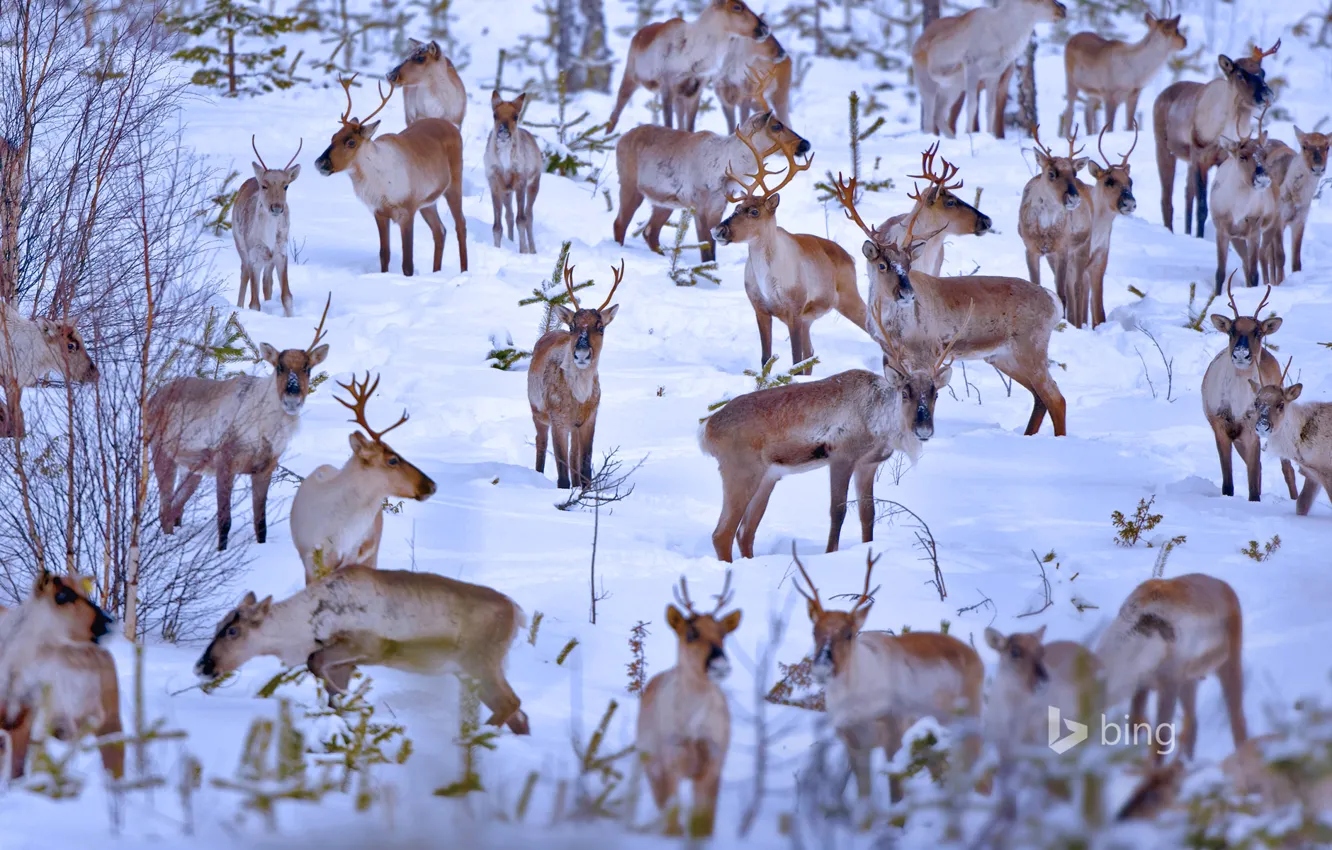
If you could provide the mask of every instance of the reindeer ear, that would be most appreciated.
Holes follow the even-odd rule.
[[[309,353],[310,368],[313,368],[323,362],[329,352],[329,344],[322,344]]]
[[[250,590],[243,598],[240,603],[241,606],[254,606],[257,602],[256,595]]]
[[[370,124],[361,126],[360,135],[366,140],[371,140],[381,123],[381,121],[376,121]]]
[[[1090,159],[1086,157],[1081,157],[1072,161],[1073,168],[1075,174],[1090,163]]]
[[[1044,642],[1044,636],[1046,632],[1046,626],[1042,625],[1039,629],[1031,633],[1032,635],[1037,641]]]
[[[295,181],[299,175],[301,168],[300,164],[296,164],[286,170],[286,178],[288,184]]]
[[[1303,145],[1305,138],[1306,134],[1299,129],[1298,125],[1294,125],[1294,131],[1298,142]]]
[[[526,91],[517,97],[514,102],[516,108],[519,113],[521,113],[525,105],[527,95]]]
[[[1149,27],[1153,25],[1158,19],[1149,12],[1144,14],[1144,21]]]
[[[778,209],[780,202],[780,194],[774,194],[765,198],[764,203],[765,208],[769,213],[773,213]]]
[[[1007,638],[999,631],[991,627],[986,627],[984,634],[985,640],[988,646],[998,652],[1005,652],[1007,645]]]
[[[414,38],[408,38],[410,47],[414,50],[421,47],[424,43]]]
[[[265,618],[269,615],[271,608],[273,599],[270,594],[258,604],[253,614],[254,618],[261,620]]]
[[[936,390],[946,388],[950,383],[952,372],[951,365],[944,366],[935,373],[935,380]]]
[[[57,323],[45,318],[37,318],[36,323],[41,333],[48,339],[54,339],[60,336],[60,327]]]
[[[1301,395],[1302,389],[1302,384],[1297,383],[1285,388],[1283,393],[1286,401],[1291,402],[1296,400]]]
[[[361,454],[372,444],[365,436],[358,431],[353,431],[349,437],[349,442],[352,452],[357,455]]]
[[[259,348],[262,359],[276,367],[279,361],[280,352],[271,345],[265,342],[261,342]]]
[[[32,589],[32,595],[36,595],[41,592],[53,581],[53,577],[51,573],[45,569],[41,569],[36,575]]]
[[[618,304],[615,304],[601,311],[600,310],[601,323],[603,327],[610,324],[615,317],[618,311]]]
[[[1211,314],[1210,319],[1216,329],[1223,333],[1230,334],[1233,323],[1231,319],[1221,314]]]
[[[1087,168],[1092,177],[1099,180],[1107,173],[1107,169],[1104,168],[1099,164],[1093,160],[1087,162]]]
[[[863,629],[864,625],[873,606],[873,602],[869,602],[857,610],[853,615],[854,628],[858,631]]]
[[[812,600],[807,600],[807,614],[811,622],[817,622],[819,615],[819,610],[814,601]]]
[[[1248,383],[1253,393],[1256,395],[1260,392],[1262,388],[1260,384],[1253,379],[1249,379]]]
[[[674,604],[667,606],[666,613],[666,619],[669,627],[678,634],[686,624],[686,618]]]
[[[433,40],[429,43],[427,52],[430,57],[437,60],[441,54],[441,48],[437,41]]]
[[[574,311],[563,305],[553,305],[554,314],[559,322],[571,327],[574,319]]]
[[[1270,335],[1274,333],[1281,327],[1283,320],[1279,317],[1272,317],[1262,322],[1262,328],[1264,336]]]
[[[862,252],[867,259],[872,261],[879,257],[879,248],[872,240],[867,240],[863,243]]]
[[[252,161],[252,165],[254,172],[255,179],[262,185],[263,178],[266,170],[258,163]]]
[[[741,610],[734,610],[719,622],[724,634],[729,634],[737,630],[742,618],[742,614]]]
[[[1233,61],[1228,57],[1221,53],[1218,57],[1218,64],[1223,73],[1228,76],[1231,74],[1235,67]]]
[[[492,92],[491,103],[492,110],[496,109],[503,101],[501,94],[497,89]]]

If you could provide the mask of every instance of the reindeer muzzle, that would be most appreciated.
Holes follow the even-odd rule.
[[[395,85],[400,81],[401,73],[402,64],[394,67],[385,74],[385,80]]]
[[[426,476],[422,475],[422,483],[420,488],[416,497],[417,501],[425,501],[437,492],[437,486],[433,479]]]
[[[917,438],[923,442],[927,441],[933,436],[934,430],[932,414],[928,407],[923,403],[918,405],[913,424],[913,432]]]
[[[718,682],[725,680],[731,674],[731,665],[720,648],[715,646],[710,651],[706,667],[708,677],[711,681]]]
[[[285,205],[279,204],[271,204],[269,207],[269,211],[273,216],[281,216],[285,211]]]
[[[1054,4],[1056,12],[1056,20],[1064,20],[1067,16],[1067,8],[1063,3],[1055,2]]]
[[[1269,414],[1267,410],[1263,409],[1259,411],[1257,419],[1255,423],[1255,431],[1261,440],[1265,441],[1270,437],[1272,430]]]
[[[760,19],[759,23],[754,30],[754,39],[758,41],[762,41],[770,37],[771,33],[770,27],[765,22]]]
[[[1231,360],[1235,368],[1242,370],[1246,370],[1252,366],[1252,357],[1250,349],[1246,339],[1240,338],[1231,351]]]
[[[1076,211],[1080,206],[1082,201],[1081,196],[1074,187],[1070,187],[1070,190],[1066,191],[1064,199],[1064,207],[1066,211]]]
[[[779,47],[776,56],[771,60],[775,63],[780,63],[786,61],[789,55],[783,47]]]
[[[94,643],[99,643],[101,638],[108,634],[114,621],[109,615],[98,606],[94,606],[96,611],[91,630]]]
[[[1271,177],[1264,169],[1260,168],[1255,171],[1252,184],[1254,188],[1262,190],[1270,188],[1272,182]]]
[[[334,172],[331,160],[331,153],[332,147],[331,145],[315,160],[315,166],[317,170],[321,175],[328,176],[332,175]]]
[[[1042,663],[1038,662],[1034,668],[1034,673],[1038,682],[1044,683],[1049,681],[1049,674],[1046,666]]]
[[[983,235],[989,232],[993,229],[993,224],[992,220],[989,216],[982,214],[978,214],[977,221],[975,227],[975,235]]]
[[[1137,204],[1136,199],[1131,192],[1124,192],[1120,197],[1118,203],[1118,213],[1125,215],[1131,215],[1136,209]]]
[[[825,684],[833,677],[834,667],[830,646],[825,645],[818,649],[811,667],[811,675],[817,684]]]
[[[589,367],[591,363],[593,354],[588,333],[581,333],[575,344],[573,352],[573,357],[575,366],[580,369],[585,369]]]
[[[807,155],[811,151],[812,145],[807,139],[801,138],[800,142],[797,146],[795,151],[796,155],[801,156]]]
[[[1265,83],[1260,83],[1260,87],[1255,94],[1255,103],[1259,106],[1270,106],[1273,100],[1273,93],[1270,87]]]
[[[725,245],[731,243],[730,235],[730,231],[728,223],[724,222],[712,228],[711,234],[714,240],[719,243]]]

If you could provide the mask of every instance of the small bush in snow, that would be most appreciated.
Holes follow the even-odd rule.
[[[1281,546],[1281,540],[1278,534],[1274,536],[1260,547],[1257,540],[1250,540],[1247,547],[1240,549],[1241,553],[1255,561],[1260,563],[1270,559]]]

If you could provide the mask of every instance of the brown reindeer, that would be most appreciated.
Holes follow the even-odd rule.
[[[0,777],[17,778],[24,774],[26,758],[33,730],[46,728],[59,740],[75,742],[89,734],[101,738],[118,735],[122,730],[115,659],[97,642],[110,631],[111,618],[87,597],[92,581],[71,576],[59,576],[43,570],[37,575],[30,597],[15,609],[0,609],[0,730],[8,734],[8,748],[0,747]],[[116,779],[123,777],[124,744],[116,741],[99,747],[104,769]]]
[[[379,385],[378,375],[371,385],[369,372],[359,385],[355,378],[339,386],[351,393],[351,402],[336,396],[338,402],[353,412],[354,422],[364,431],[350,434],[351,458],[340,468],[322,464],[303,480],[291,505],[290,524],[292,538],[304,566],[307,586],[319,575],[351,563],[376,568],[382,534],[385,499],[394,498],[424,501],[436,492],[435,482],[382,441],[383,436],[409,420],[405,410],[399,420],[381,431],[372,430],[366,418],[366,404]]]
[[[1280,141],[1270,141],[1267,152],[1267,167],[1273,178],[1272,189],[1276,196],[1277,211],[1276,222],[1263,237],[1270,248],[1274,282],[1283,282],[1286,256],[1283,241],[1285,228],[1291,228],[1292,272],[1300,272],[1302,268],[1302,246],[1305,227],[1315,194],[1327,168],[1329,149],[1332,144],[1332,136],[1321,133],[1304,133],[1296,125],[1295,132],[1300,151],[1296,152]]]
[[[1207,83],[1183,81],[1168,86],[1157,97],[1153,109],[1157,161],[1162,190],[1162,214],[1165,225],[1173,232],[1173,191],[1177,159],[1186,162],[1186,232],[1203,239],[1208,210],[1208,173],[1221,159],[1218,141],[1223,133],[1236,126],[1247,128],[1255,110],[1270,105],[1275,96],[1266,83],[1262,60],[1276,53],[1281,43],[1279,39],[1268,51],[1254,46],[1251,56],[1234,60],[1222,54],[1217,57],[1223,76]],[[1197,204],[1197,227],[1192,228],[1195,199]]]
[[[1249,386],[1254,393],[1253,410],[1255,417],[1254,430],[1266,449],[1281,458],[1298,464],[1305,481],[1298,495],[1296,513],[1300,516],[1307,516],[1321,489],[1332,495],[1332,403],[1316,402],[1296,404],[1303,388],[1300,383],[1286,387],[1284,370],[1275,381],[1264,380],[1262,385],[1250,379]]]
[[[738,628],[743,613],[737,608],[722,617],[722,610],[731,602],[731,571],[727,569],[724,587],[713,610],[704,614],[694,609],[684,577],[675,593],[676,605],[667,605],[666,622],[677,637],[677,665],[654,676],[643,691],[637,725],[636,748],[643,761],[655,804],[668,816],[667,835],[684,834],[678,821],[679,809],[674,803],[682,779],[693,783],[692,811],[688,820],[688,834],[694,837],[712,836],[721,776],[730,743],[730,715],[725,695],[718,684],[729,676],[731,666],[724,652],[724,639]]]
[[[761,41],[770,37],[770,28],[741,0],[710,0],[694,22],[676,18],[667,21],[650,23],[640,29],[632,38],[614,108],[607,124],[607,133],[614,130],[623,111],[639,86],[662,93],[663,123],[669,128],[673,126],[677,102],[694,107],[681,112],[679,124],[681,130],[693,132],[698,90],[703,79],[711,77],[722,63],[729,41],[738,37]]]
[[[1253,409],[1254,394],[1249,384],[1256,376],[1261,384],[1280,383],[1280,366],[1264,344],[1265,339],[1281,327],[1282,319],[1274,315],[1266,319],[1259,318],[1270,292],[1270,286],[1252,316],[1241,316],[1228,283],[1227,292],[1234,318],[1212,313],[1210,319],[1215,328],[1229,337],[1228,345],[1212,359],[1204,375],[1201,390],[1204,413],[1214,434],[1223,477],[1222,495],[1233,496],[1232,447],[1237,449],[1248,470],[1249,501],[1259,501],[1261,494],[1261,445],[1255,430],[1256,415]],[[1297,498],[1293,467],[1288,460],[1282,460],[1282,471],[1292,498]]]
[[[283,601],[274,604],[271,596],[259,601],[252,592],[221,620],[213,639],[195,665],[195,674],[211,681],[236,670],[257,656],[276,656],[288,667],[303,664],[335,694],[346,694],[355,666],[382,666],[423,675],[460,674],[477,682],[480,701],[493,712],[485,723],[495,726],[507,725],[515,734],[529,735],[529,722],[503,671],[509,649],[527,621],[521,608],[510,598],[490,588],[427,573],[346,565]]]
[[[721,244],[746,243],[750,248],[745,270],[745,291],[756,314],[761,344],[761,364],[766,364],[772,356],[772,323],[774,315],[786,325],[790,336],[793,366],[815,356],[809,331],[813,322],[835,309],[863,329],[866,321],[865,305],[858,291],[856,267],[850,255],[832,240],[805,234],[792,234],[776,225],[776,213],[780,200],[779,191],[812,165],[812,156],[799,165],[789,147],[782,149],[788,163],[775,187],[766,185],[772,174],[748,137],[739,136],[752,150],[758,168],[748,180],[732,173],[730,179],[744,187],[744,194],[727,194],[728,201],[737,204],[732,214],[711,231],[714,239]],[[801,373],[813,374],[812,364]]]
[[[1157,692],[1157,727],[1173,724],[1177,702],[1183,711],[1183,730],[1176,735],[1179,744],[1178,757],[1192,760],[1199,728],[1196,707],[1199,682],[1215,672],[1220,681],[1236,748],[1248,738],[1243,704],[1242,619],[1239,601],[1229,583],[1203,574],[1190,574],[1171,579],[1149,579],[1138,586],[1122,605],[1115,619],[1098,640],[1096,653],[1106,672],[1107,707],[1119,704],[1131,696],[1130,722],[1135,733],[1146,721],[1147,698],[1153,690]],[[1153,749],[1152,760],[1160,763],[1165,753],[1159,746]]]
[[[536,472],[544,473],[548,438],[553,435],[558,487],[564,489],[583,487],[592,482],[592,448],[601,393],[598,372],[599,358],[604,340],[604,331],[618,313],[618,305],[610,302],[623,278],[624,264],[622,259],[620,269],[612,269],[614,280],[610,293],[600,307],[588,309],[581,305],[574,292],[572,266],[566,266],[564,275],[572,310],[562,305],[554,305],[555,316],[570,330],[550,330],[539,339],[534,349],[528,375],[528,397],[536,430]]]
[[[393,86],[402,89],[406,123],[410,125],[423,118],[436,118],[448,121],[460,129],[463,123],[467,102],[464,84],[450,59],[443,55],[438,41],[423,43],[415,39],[409,39],[412,51],[407,58],[388,72],[384,78]]]
[[[1102,129],[1098,141],[1098,151],[1105,164],[1104,168],[1093,159],[1088,160],[1088,171],[1094,181],[1086,193],[1090,202],[1091,226],[1089,261],[1087,276],[1090,292],[1091,323],[1094,328],[1105,322],[1104,285],[1113,228],[1118,216],[1130,216],[1136,209],[1129,159],[1138,142],[1138,127],[1134,121],[1134,141],[1128,152],[1122,155],[1119,163],[1113,163],[1103,150],[1103,137],[1109,125]]]
[[[1044,256],[1054,273],[1056,292],[1063,306],[1065,320],[1080,329],[1086,323],[1089,310],[1087,271],[1090,264],[1093,212],[1088,199],[1091,191],[1076,176],[1088,162],[1089,158],[1077,156],[1084,148],[1076,148],[1077,126],[1069,138],[1069,156],[1059,157],[1042,144],[1037,127],[1032,130],[1039,173],[1030,179],[1024,188],[1019,217],[1019,233],[1026,248],[1026,259],[1031,282],[1039,286],[1041,282],[1040,260]]]
[[[277,270],[281,288],[281,301],[286,317],[292,316],[292,298],[289,286],[287,245],[290,223],[287,189],[300,173],[300,164],[293,165],[303,146],[303,138],[290,161],[282,169],[268,169],[259,153],[252,133],[252,147],[258,160],[252,164],[255,176],[245,181],[238,191],[232,211],[232,229],[235,245],[241,261],[241,278],[237,307],[243,307],[247,283],[250,290],[250,309],[260,310],[259,283],[262,273],[264,301],[272,300],[273,272]]]
[[[380,87],[381,104],[364,119],[351,117],[351,78],[339,78],[347,97],[347,109],[339,119],[342,125],[315,164],[320,173],[326,176],[345,171],[350,175],[356,196],[373,212],[379,235],[381,273],[389,271],[389,222],[397,221],[401,233],[403,275],[413,276],[413,226],[418,210],[430,228],[434,239],[433,272],[441,269],[446,234],[435,203],[442,194],[452,214],[459,249],[460,271],[467,272],[466,224],[462,209],[462,139],[457,125],[439,118],[419,118],[399,133],[374,137],[380,122],[366,123],[386,106],[393,91],[392,84],[387,96]]]
[[[261,356],[275,369],[271,379],[246,374],[223,380],[192,377],[175,378],[155,391],[149,400],[145,422],[159,494],[161,529],[168,535],[181,525],[184,507],[206,474],[215,476],[217,488],[218,551],[226,550],[231,523],[232,494],[236,475],[250,475],[256,542],[266,542],[266,501],[271,479],[283,452],[299,426],[299,415],[310,389],[311,372],[328,355],[328,344],[321,344],[331,294],[309,348],[278,351],[268,343],[260,343]],[[186,474],[177,488],[178,468]]]
[[[935,277],[940,273],[944,256],[944,240],[947,235],[982,235],[992,230],[992,219],[956,195],[954,191],[963,187],[964,181],[952,182],[960,168],[942,158],[942,170],[936,172],[934,162],[939,146],[937,142],[922,153],[922,173],[907,175],[911,179],[928,181],[924,192],[913,182],[914,191],[907,196],[916,202],[912,211],[888,218],[875,229],[880,241],[905,244],[907,228],[932,235],[925,240],[912,266]]]
[[[857,781],[859,805],[868,806],[872,787],[871,758],[874,750],[881,747],[890,761],[900,749],[904,732],[920,717],[931,716],[945,726],[957,721],[974,723],[979,719],[985,667],[974,649],[956,638],[941,633],[915,630],[896,636],[889,632],[864,630],[878,588],[870,589],[871,573],[877,560],[867,553],[864,587],[849,611],[826,611],[817,590],[792,546],[792,555],[810,593],[794,583],[796,590],[807,599],[807,611],[813,626],[814,646],[812,676],[824,688],[828,719],[845,745]],[[979,750],[978,730],[970,730],[963,751],[965,763],[973,763]],[[901,778],[890,778],[891,798],[894,804],[902,799]]]
[[[1269,243],[1265,251],[1262,238],[1278,225],[1277,193],[1272,190],[1272,178],[1267,169],[1267,144],[1260,117],[1258,137],[1245,136],[1236,142],[1221,136],[1217,145],[1226,157],[1216,172],[1211,191],[1212,212],[1217,250],[1217,269],[1215,275],[1215,294],[1219,295],[1226,276],[1226,268],[1230,247],[1234,247],[1242,262],[1247,286],[1258,286],[1260,265],[1264,284],[1272,284],[1272,263],[1275,253]]]
[[[1126,126],[1136,126],[1138,102],[1143,89],[1173,55],[1186,49],[1188,42],[1179,29],[1180,17],[1157,17],[1148,12],[1143,16],[1148,29],[1142,39],[1134,43],[1105,38],[1094,32],[1080,32],[1070,38],[1065,46],[1064,61],[1066,76],[1066,108],[1060,123],[1060,136],[1067,136],[1073,124],[1075,106],[1081,91],[1085,93],[1083,126],[1089,134],[1097,132],[1099,108],[1104,104],[1106,115],[1105,129],[1114,131],[1115,117],[1121,103],[1126,106]]]
[[[999,654],[998,668],[989,692],[984,721],[987,739],[993,741],[1005,759],[1011,759],[1019,747],[1046,743],[1049,707],[1058,708],[1062,717],[1088,723],[1104,709],[1104,684],[1100,661],[1090,649],[1074,641],[1044,641],[1045,630],[1044,626],[1033,632],[1006,635],[992,628],[985,628],[985,643]]]
[[[713,86],[728,126],[728,133],[732,133],[756,111],[768,108],[762,103],[769,103],[778,120],[789,124],[790,97],[793,61],[774,35],[760,41],[744,38],[731,39],[720,70]],[[768,81],[757,97],[751,83],[755,77]]]
[[[531,133],[518,125],[527,95],[523,94],[513,101],[505,102],[496,90],[491,99],[494,126],[487,143],[483,160],[491,192],[494,212],[493,238],[495,248],[501,247],[501,208],[506,214],[509,241],[514,240],[514,205],[516,200],[520,253],[536,253],[532,231],[534,205],[544,164],[540,148]]]
[[[22,437],[27,433],[20,403],[23,389],[36,387],[50,374],[55,373],[74,383],[93,383],[99,379],[99,370],[91,358],[81,334],[73,324],[40,317],[33,319],[26,318],[7,301],[0,301],[0,381],[5,391],[5,403],[0,406],[0,436]]]

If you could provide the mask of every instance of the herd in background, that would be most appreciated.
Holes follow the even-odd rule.
[[[693,209],[705,261],[719,243],[749,246],[744,285],[757,319],[763,363],[772,356],[772,319],[789,329],[793,360],[812,374],[811,323],[835,309],[865,331],[883,352],[883,374],[858,370],[738,396],[701,424],[699,445],[718,462],[724,498],[713,542],[719,560],[754,556],[754,538],[775,484],[782,476],[828,466],[831,480],[829,552],[836,551],[854,481],[864,543],[873,540],[875,474],[895,450],[915,460],[934,432],[934,406],[956,359],[985,361],[1033,393],[1026,435],[1036,434],[1049,412],[1056,437],[1066,434],[1066,403],[1049,370],[1048,342],[1061,319],[1076,327],[1104,322],[1103,286],[1114,221],[1135,211],[1128,153],[1109,158],[1100,144],[1123,104],[1137,144],[1137,98],[1170,54],[1187,46],[1177,18],[1146,16],[1148,34],[1134,45],[1078,33],[1065,49],[1069,104],[1061,123],[1067,156],[1035,140],[1038,172],[1024,188],[1018,224],[1030,279],[984,275],[940,277],[945,236],[990,233],[992,219],[957,197],[959,168],[930,147],[923,154],[910,209],[871,228],[859,213],[856,181],[837,177],[835,198],[862,233],[869,297],[861,299],[853,257],[832,240],[778,228],[779,192],[810,167],[810,143],[790,126],[791,59],[759,16],[738,0],[712,0],[697,20],[652,23],[634,35],[609,128],[640,86],[661,95],[665,126],[643,125],[625,132],[615,148],[621,200],[613,235],[621,245],[639,205],[652,203],[645,239],[653,251],[673,209]],[[863,587],[849,611],[828,611],[798,556],[814,641],[812,674],[825,688],[829,719],[847,748],[863,805],[870,802],[870,755],[879,748],[892,757],[915,718],[963,719],[964,765],[974,761],[983,738],[999,748],[1001,788],[1019,743],[1040,743],[1047,704],[1084,719],[1128,700],[1133,727],[1145,721],[1148,695],[1157,693],[1157,724],[1185,715],[1180,756],[1191,758],[1197,738],[1196,695],[1202,678],[1218,674],[1237,751],[1225,768],[1239,782],[1261,770],[1243,717],[1242,611],[1230,585],[1201,573],[1146,581],[1131,594],[1094,649],[1032,633],[984,635],[1001,659],[987,701],[982,696],[985,668],[974,648],[943,633],[866,631],[875,593],[869,554]],[[382,665],[422,673],[461,672],[478,680],[490,723],[527,735],[529,722],[503,672],[504,659],[525,618],[517,603],[492,589],[429,574],[376,569],[385,497],[429,499],[436,484],[382,440],[408,417],[376,432],[365,415],[379,378],[341,385],[357,425],[344,466],[322,465],[301,483],[291,511],[292,538],[305,570],[306,588],[282,603],[248,594],[221,622],[195,671],[214,679],[263,654],[308,667],[335,693],[344,693],[355,666]],[[1291,227],[1294,271],[1313,194],[1326,168],[1328,136],[1296,130],[1298,151],[1248,127],[1275,99],[1261,66],[1281,43],[1239,59],[1218,56],[1221,79],[1166,87],[1153,109],[1164,223],[1171,228],[1175,159],[1187,162],[1186,228],[1202,237],[1211,168],[1220,293],[1229,246],[1238,249],[1249,286],[1283,281],[1285,227]],[[389,269],[389,223],[401,229],[403,274],[413,275],[412,230],[418,211],[433,232],[433,270],[440,271],[446,234],[435,203],[442,196],[453,214],[461,270],[467,270],[466,227],[461,208],[465,90],[448,57],[431,41],[385,75],[391,89],[365,119],[352,117],[351,79],[342,80],[348,105],[316,167],[325,176],[345,171],[378,225],[381,271]],[[251,475],[256,540],[265,542],[265,494],[329,346],[323,342],[328,303],[307,349],[260,348],[273,377],[180,378],[160,388],[150,402],[147,424],[166,534],[179,526],[184,505],[207,475],[216,480],[218,549],[227,545],[234,478]],[[25,603],[0,615],[0,718],[9,738],[10,774],[18,775],[44,687],[50,687],[52,728],[62,737],[120,729],[114,662],[96,643],[110,622],[76,581],[42,573]],[[678,664],[649,681],[641,702],[637,736],[655,801],[668,811],[683,780],[695,783],[690,830],[710,834],[730,735],[724,641],[742,619],[729,605],[730,570],[714,611],[696,611],[683,579],[666,621],[678,638]],[[1332,481],[1332,403],[1302,404],[1265,343],[1282,319],[1242,315],[1231,294],[1232,317],[1210,316],[1229,343],[1206,370],[1201,397],[1220,452],[1224,495],[1233,495],[1231,448],[1247,462],[1250,500],[1260,498],[1261,441],[1280,457],[1291,496],[1297,497],[1293,461],[1307,479],[1296,503],[1301,516]],[[912,53],[925,131],[952,136],[965,102],[967,127],[979,131],[981,94],[988,91],[990,131],[1002,138],[1007,81],[1034,25],[1066,14],[1055,0],[1004,0],[927,26]],[[569,304],[553,308],[561,326],[538,340],[527,379],[540,472],[552,437],[560,488],[589,484],[604,331],[616,316],[622,262],[606,299],[594,310],[580,304],[567,266]],[[301,166],[268,169],[255,147],[254,174],[237,195],[233,228],[242,270],[238,307],[270,299],[276,271],[285,315],[293,313],[286,265],[289,213],[285,195]],[[516,234],[520,253],[536,253],[532,224],[543,159],[534,138],[519,125],[526,95],[507,102],[495,91],[484,162],[494,204],[494,245]],[[28,360],[6,377],[26,387],[51,370],[92,381],[97,371],[75,328],[9,316],[9,328],[32,336]],[[714,84],[730,132],[694,131],[700,92]],[[1072,111],[1082,91],[1089,134],[1105,108],[1096,161],[1080,155]],[[378,120],[395,87],[403,89],[407,129],[377,136]],[[103,747],[106,769],[119,776],[124,752]],[[1040,286],[1042,257],[1055,273],[1055,295]]]

